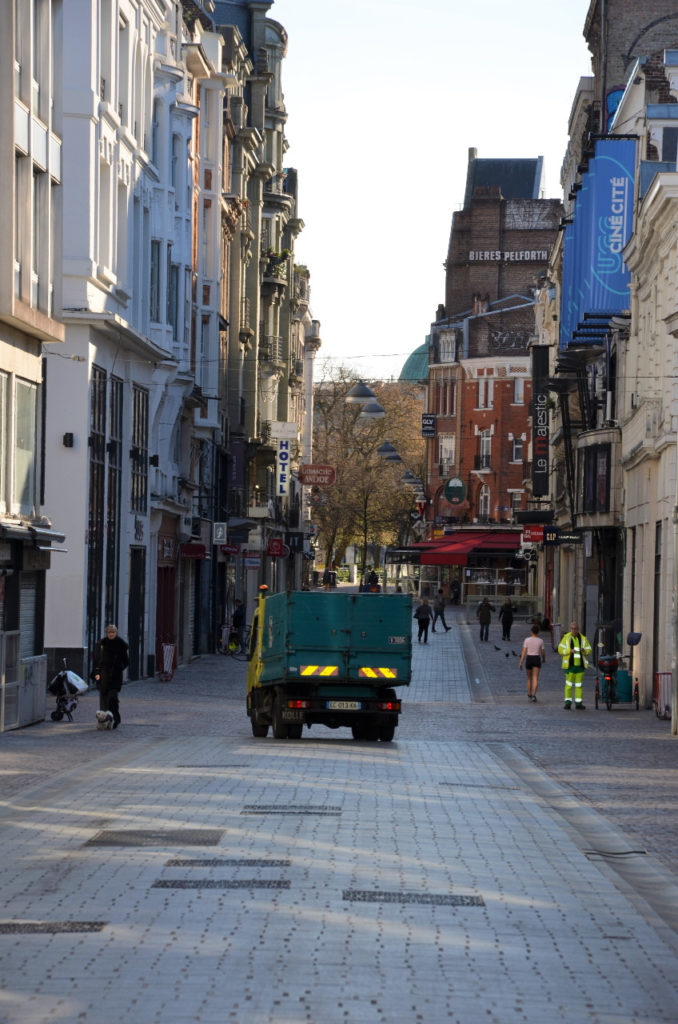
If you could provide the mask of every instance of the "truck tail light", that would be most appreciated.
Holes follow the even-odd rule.
[[[378,708],[380,711],[401,712],[401,702],[398,700],[394,701],[387,701],[378,703]]]
[[[288,708],[293,709],[307,709],[311,707],[311,702],[306,700],[289,700],[287,703]]]

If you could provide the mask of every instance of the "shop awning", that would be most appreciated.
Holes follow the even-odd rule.
[[[468,565],[468,555],[472,553],[484,554],[513,552],[519,548],[521,540],[520,532],[498,531],[463,531],[427,544],[415,545],[420,552],[420,565]]]
[[[5,522],[0,522],[0,540],[19,540],[25,543],[32,543],[40,550],[55,550],[51,544],[62,544],[65,539],[65,534],[51,528]]]

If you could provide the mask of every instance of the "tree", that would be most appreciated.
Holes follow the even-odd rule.
[[[336,472],[336,484],[313,495],[313,519],[318,528],[319,546],[324,551],[326,564],[331,563],[334,550],[342,554],[350,543],[358,544],[362,552],[361,563],[364,570],[369,545],[404,543],[414,503],[413,491],[401,484],[401,477],[407,468],[420,478],[424,472],[425,444],[421,436],[422,401],[416,386],[399,382],[368,382],[386,413],[384,418],[367,420],[361,417],[361,406],[346,404],[346,396],[358,379],[344,367],[338,367],[316,386],[314,397],[314,462],[332,465]],[[395,447],[402,461],[389,462],[377,454],[377,449],[388,439]]]

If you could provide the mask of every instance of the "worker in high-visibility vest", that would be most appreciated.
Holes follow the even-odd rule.
[[[572,690],[574,686],[574,699],[575,709],[585,709],[582,696],[584,672],[588,666],[587,655],[591,654],[591,646],[587,638],[580,631],[577,623],[573,621],[570,625],[570,631],[563,636],[558,646],[558,652],[562,657],[562,667],[565,672],[564,709],[569,710],[572,702]]]

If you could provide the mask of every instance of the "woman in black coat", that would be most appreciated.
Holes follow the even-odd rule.
[[[121,720],[119,709],[119,695],[122,685],[123,670],[129,665],[128,645],[118,634],[117,627],[111,624],[106,627],[106,634],[98,643],[95,653],[92,679],[96,682],[100,697],[100,710],[111,712],[114,720],[113,729],[117,728]]]
[[[514,608],[510,598],[507,597],[504,603],[501,607],[498,617],[502,624],[502,630],[503,634],[502,639],[509,642],[511,638],[510,634],[514,616]]]

